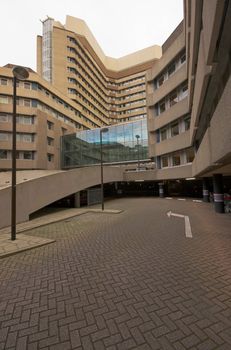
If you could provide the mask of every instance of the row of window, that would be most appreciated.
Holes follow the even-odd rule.
[[[90,58],[89,54],[84,50],[83,49],[79,43],[75,38],[68,36],[66,38],[78,48],[78,51],[73,47],[68,46],[67,49],[71,52],[76,54],[80,60],[81,61],[90,69],[92,75],[98,78],[99,80],[100,78],[104,81],[100,83],[103,83],[106,88],[108,84],[115,87],[122,86],[129,84],[132,82],[140,81],[145,80],[145,78],[142,74],[142,76],[135,77],[125,81],[117,82],[113,81],[113,82],[108,79],[98,67]],[[95,74],[97,72],[98,76]],[[82,55],[84,56],[82,58],[81,54]]]
[[[165,83],[165,81],[169,79],[177,70],[181,68],[181,67],[186,61],[186,54],[184,50],[183,52],[181,52],[179,56],[178,56],[166,67],[164,71],[162,71],[160,75],[154,80],[154,88],[157,89]]]
[[[126,96],[122,97],[118,97],[117,100],[118,101],[122,101],[135,98],[139,98],[140,96],[144,96],[147,94],[144,92],[145,91],[141,92],[130,94]]]
[[[96,127],[100,126],[98,124],[94,124],[91,119],[87,118],[86,116],[82,116],[79,111],[70,106],[63,101],[59,98],[52,94],[47,90],[37,83],[33,82],[24,82],[20,81],[22,82],[17,82],[18,86],[22,87],[27,89],[38,90],[44,93],[47,97],[51,96],[53,100],[54,101],[58,104],[63,106],[65,108],[69,109],[74,112],[75,112],[75,115],[81,118],[86,122],[92,126]],[[17,104],[22,106],[31,107],[36,107],[36,102],[34,102],[33,106],[31,101],[35,101],[37,100],[32,100],[25,98],[24,99],[20,98],[22,99],[17,99]],[[3,95],[0,95],[0,103],[7,104],[8,104],[12,103],[12,97]],[[2,78],[0,78],[0,83],[2,79],[3,80],[6,81],[6,84],[12,84],[12,79]],[[75,123],[74,122],[71,118],[67,117],[65,118],[69,118],[71,124]],[[82,125],[77,125],[77,128],[80,129]],[[101,121],[102,123],[101,119],[97,118]],[[106,121],[104,124],[106,125]]]
[[[125,103],[118,105],[117,104],[117,108],[121,108],[133,106],[133,105],[142,103],[144,104],[146,103],[146,99],[139,99],[134,101],[126,103]]]
[[[84,101],[86,104],[94,110],[96,111],[96,113],[95,115],[92,111],[92,115],[94,118],[94,120],[96,120],[100,122],[100,123],[99,127],[101,125],[102,119],[98,118],[97,115],[99,115],[104,118],[106,119],[107,118],[107,114],[102,113],[100,109],[99,109],[94,105],[97,104],[99,105],[98,101],[93,97],[91,96],[87,90],[78,84],[79,89],[72,88],[68,88],[68,92],[69,94],[78,96],[80,100]],[[91,102],[90,103],[89,99],[85,98],[83,94],[87,95],[85,96],[90,96],[91,100]],[[100,104],[100,107],[106,111],[107,113],[107,109]],[[83,93],[79,93],[82,89]],[[95,104],[93,104],[92,101],[93,99],[93,101]]]
[[[117,86],[126,86],[130,84],[131,83],[143,81],[145,80],[145,77],[143,76],[138,76],[140,77],[130,79],[123,82],[117,83]]]
[[[44,78],[50,82],[52,81],[52,34],[53,20],[51,19],[47,19],[43,24],[43,31],[42,46],[43,66],[43,74]]]
[[[37,83],[33,83],[21,81],[22,82],[17,81],[16,84],[18,88],[19,86],[26,89],[30,89],[37,90]],[[9,79],[5,78],[1,77],[3,78],[0,78],[0,85],[6,86],[10,85],[8,86],[13,86],[13,79]]]
[[[180,134],[190,129],[190,116],[186,116],[166,125],[158,130],[156,132],[157,143],[161,142],[167,139],[171,138]]]
[[[139,83],[141,84],[137,84],[131,87],[127,88],[123,90],[117,91],[117,94],[123,94],[125,92],[130,92],[136,90],[134,89],[143,88],[141,89],[145,90],[145,83]]]
[[[75,48],[71,47],[68,46],[67,49],[78,57],[78,62],[75,57],[71,57],[69,56],[67,57],[68,61],[74,63],[78,68],[78,72],[74,67],[68,67],[69,71],[70,71],[80,77],[85,83],[89,84],[86,80],[79,72],[80,71],[82,71],[85,77],[86,75],[87,79],[89,79],[94,86],[103,93],[103,96],[108,97],[107,95],[108,91],[107,86],[108,88],[108,84],[105,86],[103,82],[101,82],[102,86],[100,87],[99,88],[99,84],[96,83],[96,81],[92,79],[92,75],[95,76],[95,75],[90,68],[90,73],[89,75],[86,71],[86,63],[82,58],[77,52]],[[138,76],[140,77],[132,78],[125,82],[121,83],[126,85],[129,80],[129,83],[133,82],[137,82],[145,80],[145,76]],[[94,94],[98,95],[101,101],[102,101],[107,104],[107,102],[93,89],[92,88],[92,86],[87,86],[94,91]],[[69,78],[69,82],[75,83],[75,79]],[[123,91],[130,91],[134,89],[134,87],[129,88]],[[71,89],[68,93],[75,94],[74,90]],[[74,43],[75,41],[77,46],[78,45],[75,39],[73,38],[72,39]],[[144,87],[146,85],[144,84],[140,84],[137,86],[141,86],[140,85]],[[112,90],[111,93],[114,94],[117,92]],[[79,63],[83,62],[83,66]],[[105,107],[101,105],[102,108],[105,109]],[[86,55],[83,56],[86,58]],[[110,89],[109,92],[110,94]]]
[[[16,136],[16,141],[21,142],[27,142],[31,143],[34,142],[34,138],[35,138],[33,133],[17,133]],[[0,132],[0,141],[8,141],[12,140],[12,133],[6,132]]]
[[[185,165],[192,162],[194,158],[194,152],[193,148],[188,148],[188,149],[175,152],[174,152],[170,154],[164,155],[157,157],[157,164],[158,168],[165,168],[177,166]]]
[[[118,120],[117,116],[116,118],[111,117],[110,120],[111,123],[114,123],[120,121],[118,122],[126,122],[130,121],[139,120],[147,117],[147,115],[145,114],[140,114],[138,115],[137,115],[129,117],[123,118],[119,118],[119,120]]]
[[[68,88],[68,93],[74,95],[76,95],[86,103],[94,109],[96,109],[96,107],[78,92],[77,91],[76,89],[72,88]],[[93,100],[96,104],[100,104],[99,103],[84,87],[80,86],[74,78],[68,77],[69,82],[74,83],[79,86],[79,89],[83,90],[89,97],[93,99]],[[81,76],[77,70],[77,69],[70,67],[68,67],[68,70],[76,75],[81,77],[81,80],[83,80],[85,84],[89,85],[89,83]],[[103,117],[107,117],[107,114],[106,116],[97,109],[97,114],[101,115]],[[102,107],[105,111],[109,111],[101,104],[100,103],[101,109]],[[95,90],[90,87],[94,92],[95,94],[99,95]],[[94,114],[93,112],[89,111],[88,110],[89,114],[92,114],[97,118]],[[143,99],[143,103],[145,104],[146,99]],[[130,102],[132,103],[136,103],[135,100],[134,102]],[[119,107],[117,106],[115,105],[115,107]],[[90,77],[87,78],[91,79]],[[111,99],[114,100],[116,99]],[[133,112],[128,112],[131,113]]]
[[[27,125],[31,125],[35,124],[35,116],[25,115],[17,115],[16,118],[16,123],[19,124]],[[1,122],[6,123],[12,123],[12,115],[10,114],[4,113],[0,113],[0,124]],[[48,120],[47,123],[47,128],[50,130],[54,130],[54,123]],[[62,134],[65,134],[67,130],[66,128],[61,127],[62,131]],[[2,136],[2,140],[6,140],[6,136]],[[48,143],[49,145],[49,142]]]
[[[87,52],[88,51],[83,50],[83,49],[80,44],[79,44],[75,38],[68,36],[67,35],[67,39],[71,42],[74,43],[77,48],[78,48],[78,53],[75,48],[67,46],[67,50],[78,55],[78,59],[83,62],[84,62],[84,65],[88,67],[88,68],[91,72],[92,76],[96,77],[99,81],[100,80],[102,79],[101,83],[103,84],[102,81],[106,84],[108,83],[108,81],[106,77],[98,67],[90,58]]]
[[[88,90],[83,87],[75,78],[68,77],[68,81],[72,84],[78,85],[79,90],[80,89],[84,89],[89,95],[93,100],[93,101],[106,111],[105,105],[107,105],[106,96],[107,98],[105,91],[104,91],[98,87],[98,86],[87,73],[83,72],[83,69],[78,65],[77,65],[79,70],[73,67],[67,67],[68,72],[75,74],[75,76],[79,78],[79,80],[83,82],[88,88]],[[74,93],[74,89],[70,88],[69,94],[70,93]],[[102,94],[102,95],[99,94],[96,89],[100,90]],[[104,114],[100,112],[103,118],[104,117],[106,116]],[[99,100],[97,100],[94,96],[95,95],[97,96]],[[93,84],[97,88],[95,89],[93,88]],[[88,79],[91,83],[91,84],[86,80]],[[104,103],[103,104],[98,101],[102,101]],[[90,95],[89,90],[91,90],[91,94]],[[81,70],[82,74],[79,74]],[[73,92],[70,91],[73,90]],[[102,96],[103,94],[104,98]]]
[[[75,54],[75,57],[67,56],[67,60],[72,63],[79,68],[77,69],[81,71],[82,71],[83,74],[90,80],[93,85],[105,95],[111,90],[109,88],[108,90],[107,82],[103,81],[98,77],[96,75],[89,67],[85,60],[77,52],[74,48],[68,47],[66,48],[73,54]],[[76,56],[77,58],[77,59],[75,58]]]
[[[25,160],[33,160],[35,156],[35,151],[16,151],[16,159]],[[12,151],[10,150],[1,150],[0,148],[0,159],[12,159]]]
[[[38,109],[47,113],[60,120],[61,120],[77,129],[82,129],[83,126],[79,123],[55,110],[49,106],[34,99],[17,98],[17,105],[27,107],[38,108]],[[12,96],[0,95],[0,103],[7,104],[12,104]],[[93,123],[93,122],[78,112],[78,117],[80,118],[87,123],[91,123],[92,126],[97,127],[98,127],[98,125]]]
[[[16,116],[16,123],[21,124],[29,125],[34,124],[34,116],[26,115],[20,115]],[[12,121],[12,114],[0,113],[0,122],[8,123],[7,122],[11,123]]]
[[[89,97],[93,99],[94,103],[95,103],[100,106],[103,110],[107,111],[107,110],[105,106],[107,106],[107,97],[104,91],[102,89],[101,91],[102,95],[96,90],[98,89],[97,84],[95,84],[89,76],[85,76],[85,73],[81,74],[76,68],[72,67],[67,67],[68,72],[74,74],[78,79],[79,77],[79,81],[78,82],[76,78],[68,77],[68,82],[72,84],[75,84],[78,88],[83,90],[87,93]],[[85,88],[81,83],[82,81],[88,89]],[[88,79],[93,84],[91,84],[86,80]],[[97,88],[97,89],[93,89],[93,85]],[[90,91],[92,92],[90,94],[89,90]],[[102,116],[104,116],[103,113]]]
[[[76,59],[68,56],[68,61],[69,61],[73,63],[77,66],[78,70],[76,68],[72,67],[68,67],[68,71],[73,73],[89,87],[93,92],[104,104],[99,103],[95,97],[91,94],[81,85],[80,86],[77,82],[76,78],[68,77],[68,81],[73,84],[77,85],[77,83],[80,89],[85,90],[85,91],[94,102],[99,105],[103,110],[108,111],[105,107],[105,105],[108,106],[108,104],[104,98],[90,85],[86,79],[88,79],[98,90],[99,88],[101,92],[106,99],[108,97],[107,92],[109,91],[103,89],[98,86],[92,78],[86,71],[86,70],[77,63]],[[68,88],[68,93],[72,94],[76,94],[76,90],[72,88]],[[99,111],[99,114],[103,117],[105,117],[105,115]],[[137,86],[126,89],[127,90],[137,88]],[[145,84],[141,84],[141,86],[145,86]],[[143,91],[141,95],[145,94]],[[79,74],[81,70],[82,74]],[[113,97],[111,100],[114,101]]]
[[[185,82],[172,91],[170,94],[166,96],[160,101],[155,105],[155,115],[157,116],[164,112],[168,109],[170,108],[183,99],[188,96],[188,84],[186,80]]]
[[[140,108],[135,108],[119,112],[116,114],[122,115],[126,114],[130,114],[138,112],[143,111],[147,108],[145,107],[138,107]]]
[[[16,159],[21,160],[34,160],[36,152],[34,151],[16,151]],[[12,158],[12,151],[10,150],[1,150],[0,148],[0,160],[11,160]],[[47,153],[47,161],[49,162],[53,162],[54,160],[54,155],[50,153]]]

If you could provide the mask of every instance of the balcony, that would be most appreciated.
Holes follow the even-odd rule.
[[[158,116],[154,116],[154,109],[152,108],[148,108],[148,128],[149,132],[155,131],[156,130],[175,120],[189,112],[188,105],[188,98],[186,97]]]
[[[169,79],[164,82],[162,86],[161,86],[157,89],[152,91],[152,93],[147,94],[147,106],[153,106],[165,96],[167,95],[176,88],[183,82],[187,79],[186,64],[185,64],[180,68],[175,72],[175,73],[171,75]]]
[[[172,152],[189,147],[190,147],[189,136],[189,130],[188,130],[185,132],[181,133],[178,135],[171,138],[165,140],[159,143],[156,143],[154,146],[155,151],[155,155],[160,155]]]

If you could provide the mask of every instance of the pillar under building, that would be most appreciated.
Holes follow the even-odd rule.
[[[203,180],[203,202],[209,202],[209,179],[208,177],[204,177]]]
[[[214,204],[214,208],[216,212],[220,213],[224,213],[224,199],[223,182],[223,178],[222,174],[214,174],[213,177],[213,190]]]
[[[74,207],[76,208],[80,208],[80,192],[78,192],[74,194]]]
[[[158,183],[159,189],[159,196],[160,198],[164,198],[164,189],[163,185],[165,184],[162,183]]]

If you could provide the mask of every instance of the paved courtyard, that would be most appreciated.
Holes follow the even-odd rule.
[[[103,214],[95,213],[87,214],[31,230],[23,234],[50,239],[56,239],[55,243],[17,254],[0,260],[0,349],[45,349],[58,350],[79,349],[94,350],[105,349],[111,350],[134,349],[144,350],[165,349],[196,349],[200,350],[221,349],[231,350],[231,214],[215,214],[211,204],[153,198],[128,198],[106,202],[106,208],[125,210],[119,214]],[[166,216],[170,210],[174,213],[189,216],[193,238],[186,238],[184,220],[180,217]]]

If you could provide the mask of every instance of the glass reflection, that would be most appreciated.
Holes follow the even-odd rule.
[[[102,133],[103,155],[103,163],[117,163],[148,159],[148,147],[147,124],[146,118],[138,121],[123,124],[108,126],[108,132]],[[61,140],[62,144],[62,167],[75,167],[96,164],[100,164],[100,129],[88,130],[80,131],[75,134],[68,135],[64,135]],[[138,145],[136,135],[140,136]]]

